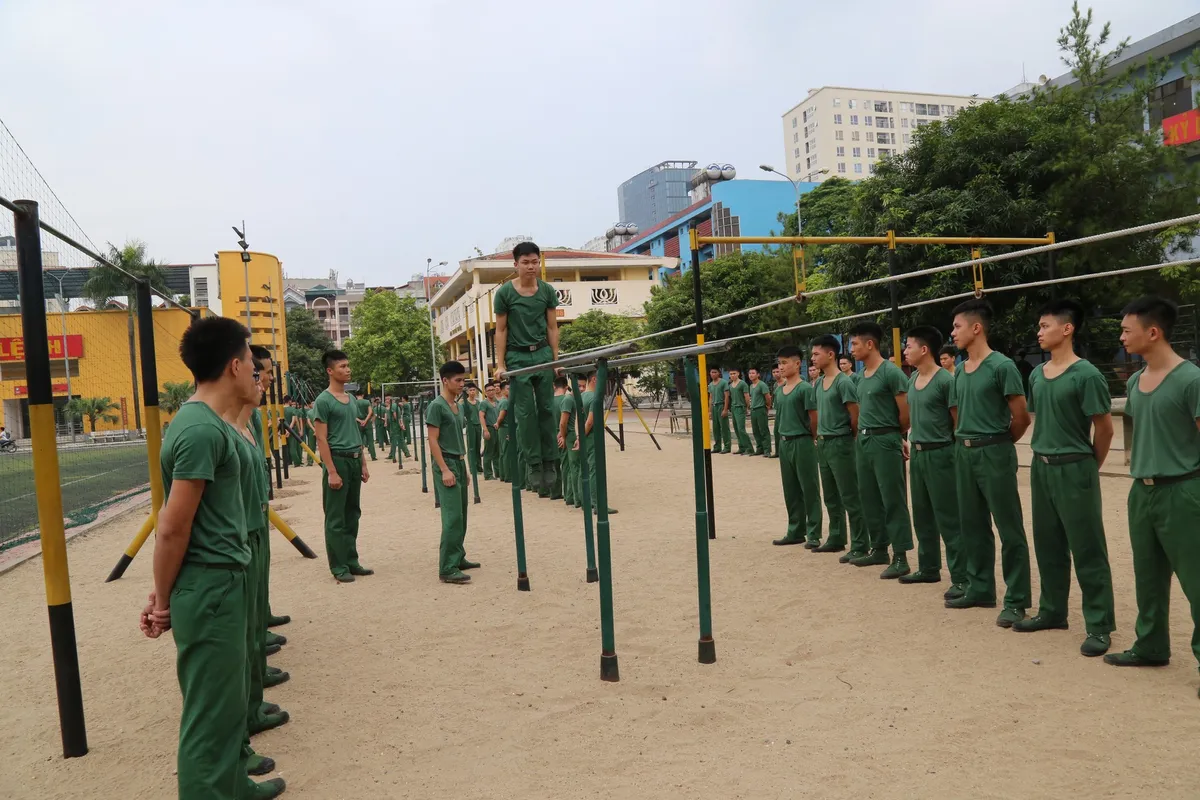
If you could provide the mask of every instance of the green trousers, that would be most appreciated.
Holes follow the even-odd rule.
[[[730,413],[732,418],[733,430],[736,435],[737,444],[739,453],[752,451],[752,447],[750,438],[746,430],[746,409],[742,406],[732,406]]]
[[[322,484],[322,495],[325,520],[325,540],[327,557],[332,575],[346,575],[352,565],[359,566],[359,557],[357,549],[357,540],[361,508],[361,457],[355,458],[334,454],[332,458],[334,466],[343,483],[340,489],[334,490],[329,487],[328,473],[323,471]]]
[[[565,499],[567,492],[566,486],[567,454],[565,448],[558,448],[558,463],[559,467],[555,473],[555,482],[550,495],[550,499]]]
[[[247,689],[247,701],[246,710],[247,726],[260,720],[264,693],[263,680],[266,668],[265,644],[266,618],[262,611],[267,608],[266,583],[266,565],[263,560],[263,553],[269,528],[249,531],[248,537],[251,555],[250,565],[246,569],[247,619],[246,634],[246,652],[245,677]],[[248,728],[243,734],[243,754],[248,757],[252,752]]]
[[[712,452],[721,452],[726,453],[730,452],[732,435],[729,417],[722,415],[723,406],[711,409],[712,423]]]
[[[753,408],[750,413],[751,427],[754,440],[754,454],[764,454],[769,455],[772,451],[767,408]]]
[[[372,461],[377,460],[375,446],[374,431],[371,423],[369,423],[361,429],[363,446],[368,450]]]
[[[519,448],[525,464],[535,471],[541,471],[544,463],[553,463],[557,458],[557,420],[554,412],[553,371],[547,370],[510,378],[510,413],[515,414],[516,429],[516,444]],[[550,347],[546,346],[532,353],[520,350],[510,350],[506,355],[506,366],[514,370],[549,362],[553,359]]]
[[[247,574],[242,568],[222,569],[183,563],[170,596],[171,622],[177,651],[176,666],[182,701],[177,766],[178,797],[182,800],[232,800],[241,796],[247,780],[245,758],[242,747],[247,725]]]
[[[302,465],[302,450],[299,438],[288,433],[287,450],[290,460],[290,464],[294,467],[298,467]]]
[[[843,546],[847,544],[847,517],[849,524],[849,541],[851,550],[866,553],[869,548],[869,541],[862,517],[855,462],[855,446],[853,436],[846,436],[818,439],[817,452],[824,502],[829,518],[829,535],[826,543]],[[777,440],[777,446],[782,447],[782,442]]]
[[[1030,608],[1031,592],[1030,563],[1020,498],[1017,487],[1017,460],[1015,446],[1011,442],[982,447],[966,447],[960,442],[955,447],[956,483],[963,547],[967,562],[968,584],[965,596],[972,600],[996,602],[995,567],[995,544],[991,524],[994,520],[1001,544],[1002,567],[1007,588],[1004,600],[1005,608]]]
[[[886,550],[890,547],[895,555],[901,555],[912,549],[912,533],[907,501],[905,464],[902,452],[902,438],[900,432],[858,436],[855,441],[855,456],[857,477],[863,517],[872,550]]]
[[[440,505],[442,527],[439,554],[439,575],[450,575],[460,571],[462,562],[466,559],[465,541],[468,511],[468,491],[466,465],[463,459],[446,457],[446,463],[455,478],[455,485],[447,488],[442,481],[440,466],[433,462],[434,483]]]
[[[478,425],[468,425],[466,429],[467,433],[467,445],[469,462],[470,474],[475,475],[482,471],[481,459],[482,447],[482,428]]]
[[[500,435],[495,426],[488,426],[489,438],[485,439],[483,445],[483,475],[485,479],[496,479],[500,478],[499,449]]]
[[[578,482],[579,478],[579,451],[574,449],[575,438],[569,436],[566,440],[565,461],[561,462],[565,465],[565,473],[563,477],[563,499],[567,505],[578,507],[582,506],[582,500],[579,494]]]
[[[511,482],[509,474],[510,470],[508,455],[508,451],[510,444],[509,434],[506,426],[500,432],[499,441],[497,446],[498,450],[498,457],[497,470],[499,479],[504,482]]]
[[[822,520],[820,491],[818,475],[819,471],[816,447],[810,436],[801,436],[780,441],[779,459],[785,505],[788,519],[786,539],[819,542],[821,538]]]
[[[315,453],[317,449],[317,445],[315,433],[309,431],[306,435],[306,441],[310,449]],[[306,462],[307,466],[312,466],[314,462],[311,455],[308,455]]]
[[[917,450],[915,443],[910,450],[909,474],[913,525],[917,540],[918,570],[940,572],[942,566],[941,543],[945,543],[946,561],[952,583],[966,585],[968,580],[965,560],[962,550],[955,479],[954,444],[934,450]]]
[[[1066,620],[1072,560],[1080,587],[1086,629],[1089,634],[1107,634],[1115,630],[1114,596],[1104,528],[1098,464],[1093,458],[1058,465],[1046,464],[1035,454],[1031,467],[1032,529],[1033,542],[1040,578],[1039,615],[1055,620]]]
[[[378,416],[376,419],[375,432],[376,438],[382,449],[382,447],[390,444],[390,438],[387,425]]]
[[[1197,535],[1197,521],[1200,517],[1200,477],[1165,486],[1147,486],[1136,480],[1132,483],[1128,498],[1129,529],[1135,577],[1135,592],[1138,610],[1133,651],[1144,658],[1165,659],[1170,657],[1169,601],[1173,574],[1177,576],[1190,609],[1193,626],[1191,641],[1193,654],[1200,662],[1200,539]]]

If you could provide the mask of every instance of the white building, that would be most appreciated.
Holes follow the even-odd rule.
[[[818,182],[834,176],[853,180],[864,178],[873,173],[880,159],[904,152],[911,144],[913,132],[924,125],[950,117],[963,107],[979,102],[980,98],[974,97],[827,86],[810,90],[804,101],[783,115],[783,131],[788,175],[796,180]]]
[[[352,311],[364,299],[366,290],[365,284],[348,279],[340,283],[337,270],[330,270],[329,279],[284,277],[284,309],[289,310],[296,307],[306,307],[316,316],[335,345],[340,348],[346,339],[352,336]]]

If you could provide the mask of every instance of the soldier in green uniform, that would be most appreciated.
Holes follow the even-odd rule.
[[[514,247],[513,254],[517,278],[506,282],[495,292],[495,311],[496,317],[495,346],[498,374],[503,376],[507,368],[516,369],[548,363],[558,358],[557,293],[551,285],[538,278],[541,252],[534,242],[523,242]],[[531,485],[543,496],[548,496],[554,483],[557,459],[556,432],[552,384],[553,372],[540,371],[511,378],[512,411],[516,416],[517,445],[530,472]]]
[[[396,397],[387,397],[384,413],[385,417],[385,424],[388,431],[389,447],[387,460],[397,463],[398,456],[404,449],[404,440],[401,410]]]
[[[964,596],[946,601],[947,608],[996,607],[995,542],[990,525],[994,519],[1001,543],[1002,563],[1007,589],[1003,609],[996,624],[1005,628],[1024,618],[1030,603],[1030,564],[1020,498],[1017,487],[1017,461],[1015,444],[1030,426],[1023,380],[1013,361],[988,347],[987,334],[992,318],[991,306],[983,299],[965,301],[954,309],[953,335],[956,346],[967,353],[969,359],[956,367],[955,392],[959,403],[955,447],[956,485],[968,580]]]
[[[486,413],[480,399],[477,385],[473,382],[467,384],[466,398],[462,403],[467,445],[468,467],[470,474],[475,475],[482,471],[481,460],[482,456],[484,421]]]
[[[372,400],[373,407],[375,434],[376,440],[380,447],[380,451],[389,444],[389,439],[386,416],[387,407],[381,398],[377,397]]]
[[[400,405],[401,425],[403,437],[403,443],[401,451],[405,458],[412,458],[408,447],[413,443],[414,427],[414,415],[413,404],[407,396],[400,396]]]
[[[360,428],[363,447],[367,449],[373,462],[377,459],[374,444],[374,410],[370,401],[366,398],[357,398],[355,402],[358,416],[357,421]]]
[[[499,479],[500,475],[499,456],[499,445],[500,435],[497,429],[498,408],[497,387],[493,381],[488,381],[484,388],[486,397],[484,409],[485,413],[483,471],[483,480]]]
[[[939,363],[942,368],[952,374],[956,371],[957,348],[952,344],[946,344],[940,349],[938,357]]]
[[[714,367],[709,370],[710,375],[709,394],[711,418],[712,442],[711,452],[716,453],[729,453],[731,449],[731,431],[728,414],[730,401],[727,380],[723,378],[720,368]]]
[[[776,406],[776,425],[779,432],[780,467],[788,524],[785,536],[772,542],[775,546],[805,543],[809,550],[820,545],[822,522],[818,469],[814,435],[818,421],[814,388],[801,378],[802,353],[796,346],[786,346],[780,349],[777,356],[782,378]]]
[[[1063,299],[1049,302],[1039,312],[1038,344],[1051,355],[1051,361],[1037,365],[1030,375],[1028,408],[1036,417],[1032,439],[1033,458],[1031,467],[1032,533],[1041,586],[1037,615],[1013,624],[1013,631],[1026,632],[1067,628],[1067,602],[1072,561],[1079,581],[1087,636],[1081,646],[1082,655],[1096,657],[1108,651],[1115,620],[1112,580],[1104,528],[1098,471],[1107,457],[1113,436],[1110,395],[1106,378],[1094,365],[1074,354],[1074,339],[1083,322],[1083,309],[1076,301]]]
[[[756,368],[749,368],[748,373],[749,380],[751,429],[753,434],[754,444],[753,455],[765,456],[769,457],[771,453],[771,443],[768,413],[770,391],[766,383],[761,380],[759,372]]]
[[[550,495],[550,499],[563,499],[568,491],[565,487],[566,478],[565,474],[568,470],[567,455],[561,435],[561,419],[564,405],[568,392],[568,379],[564,376],[556,376],[554,380],[554,400],[556,431],[556,440],[558,452],[558,463],[561,467],[558,471],[555,483]]]
[[[140,629],[152,639],[172,629],[177,652],[176,667],[182,702],[177,769],[178,796],[183,800],[225,800],[276,797],[285,790],[282,778],[256,784],[248,778],[243,742],[247,730],[248,682],[248,642],[251,638],[247,573],[251,556],[242,490],[243,468],[238,432],[223,419],[259,398],[246,328],[230,318],[209,317],[195,321],[183,334],[179,354],[196,381],[196,392],[177,412],[162,444],[161,466],[166,499],[158,517],[153,564],[154,590],[141,614]],[[257,451],[252,457],[254,470],[261,461]]]
[[[289,396],[285,396],[283,400],[284,404],[284,420],[287,439],[287,453],[291,467],[298,467],[302,466],[300,440],[292,431],[299,428],[296,424],[297,414],[296,402]]]
[[[868,555],[869,541],[862,517],[856,469],[854,436],[859,412],[857,393],[853,381],[837,368],[837,359],[841,344],[834,336],[826,334],[816,337],[811,344],[811,361],[818,371],[816,390],[818,419],[817,436],[817,450],[824,501],[829,517],[829,535],[825,542],[814,550],[819,553],[840,552],[846,549],[848,519],[850,550],[838,558],[841,564]]]
[[[355,399],[344,389],[351,376],[347,355],[338,349],[324,353],[323,360],[330,384],[318,397],[315,404],[315,422],[319,452],[323,467],[322,489],[327,559],[333,576],[340,583],[354,582],[356,576],[372,575],[373,571],[362,566],[359,560],[357,543],[361,504],[361,485],[369,480],[369,470],[363,458],[363,443]]]
[[[1179,312],[1172,302],[1153,296],[1139,299],[1123,309],[1121,341],[1127,352],[1143,357],[1146,366],[1131,376],[1127,384],[1126,413],[1132,416],[1134,428],[1130,471],[1133,479],[1129,494],[1128,513],[1138,611],[1133,645],[1128,651],[1105,655],[1105,662],[1115,666],[1156,666],[1168,664],[1171,653],[1169,615],[1172,575],[1178,576],[1193,621],[1192,653],[1200,661],[1200,538],[1196,535],[1200,509],[1200,367],[1176,355],[1169,341]]]
[[[559,426],[558,441],[560,451],[566,454],[565,467],[564,489],[563,493],[566,504],[578,508],[582,508],[582,499],[580,495],[580,453],[578,446],[575,398],[569,390],[562,398]]]
[[[783,384],[782,374],[780,369],[777,365],[772,371],[772,375],[773,381],[771,391],[767,401],[768,413],[773,409],[777,412],[779,401],[780,391]],[[779,459],[779,448],[780,440],[779,435],[778,420],[776,416],[776,424],[773,432],[774,452],[767,457]]]
[[[883,579],[896,579],[911,572],[906,555],[912,548],[912,533],[907,501],[906,476],[902,443],[909,424],[907,398],[908,378],[896,364],[884,359],[879,349],[883,334],[882,328],[874,322],[859,322],[850,329],[852,355],[865,365],[856,386],[859,408],[855,446],[856,472],[863,517],[871,547],[867,555],[849,562],[855,566],[889,565],[879,576]],[[890,564],[888,554],[889,544],[892,552]]]
[[[855,371],[855,362],[858,357],[845,353],[841,353],[838,358],[838,368],[840,372],[850,378],[857,387],[863,375]]]
[[[508,456],[508,448],[510,444],[509,428],[506,423],[509,409],[508,384],[505,380],[499,383],[497,410],[497,416],[496,427],[500,434],[498,445],[498,468],[500,481],[511,483],[510,468]]]
[[[252,358],[259,373],[259,384],[261,396],[258,406],[253,409],[250,419],[250,427],[257,440],[259,452],[265,452],[265,445],[262,404],[269,397],[270,389],[274,379],[273,361],[271,351],[262,345],[251,345]],[[268,536],[263,542],[264,556],[261,561],[262,568],[261,589],[264,595],[263,603],[269,614],[270,604],[270,555],[269,548],[270,540]],[[268,655],[278,651],[287,641],[285,637],[270,631],[265,631],[265,642]],[[263,464],[267,476],[268,494],[270,481],[271,464],[269,459],[264,459]],[[271,619],[276,621],[283,620],[290,621],[290,617],[269,615]]]
[[[593,372],[587,375],[586,391],[581,396],[583,407],[586,411],[584,430],[585,434],[589,439],[586,453],[589,481],[590,500],[592,505],[590,513],[597,514],[597,485],[595,452],[596,452],[595,438],[591,437],[596,421],[595,416],[594,401],[597,388],[597,374]],[[582,495],[582,473],[578,492]],[[607,513],[616,514],[617,510],[610,507]],[[598,422],[603,426],[603,418]]]
[[[736,452],[740,455],[753,455],[753,450],[749,436],[746,431],[746,422],[747,410],[751,402],[749,386],[741,380],[740,371],[736,369],[731,369],[729,385],[730,409],[734,432],[736,436],[738,448]]]
[[[463,422],[458,399],[463,390],[466,369],[459,361],[448,361],[440,367],[441,393],[428,406],[425,419],[429,434],[429,448],[435,474],[434,487],[439,499],[442,524],[439,558],[439,578],[443,583],[464,584],[471,580],[464,570],[478,568],[480,564],[466,560],[465,541],[468,513],[468,489],[470,480],[464,460]]]
[[[315,427],[314,423],[315,419],[315,411],[313,407],[313,402],[306,403],[305,416],[305,422],[306,430],[305,435],[307,444],[312,453],[316,453],[317,448]],[[311,454],[307,454],[306,466],[310,466],[315,465]]]
[[[965,559],[962,549],[955,481],[953,438],[957,409],[953,375],[939,365],[936,357],[943,338],[935,327],[919,326],[908,331],[904,358],[915,370],[909,381],[907,396],[910,418],[909,437],[904,443],[904,454],[909,460],[912,520],[917,540],[918,570],[899,579],[902,584],[935,583],[941,580],[941,541],[945,544],[947,565],[952,585],[943,596],[947,600],[964,595],[967,581]]]

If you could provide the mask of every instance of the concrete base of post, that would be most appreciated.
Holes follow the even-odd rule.
[[[598,571],[596,568],[586,569],[586,583],[595,583],[599,581],[598,575]]]
[[[517,587],[519,591],[531,591],[529,579],[526,574],[523,573],[518,575]]]
[[[618,658],[615,653],[607,654],[601,655],[600,668],[600,676],[602,681],[613,682],[619,682],[620,678],[619,675]]]
[[[473,504],[480,504],[481,502],[481,498],[477,497],[475,497],[473,501]]]
[[[698,661],[702,664],[711,664],[716,662],[716,658],[715,641],[711,638],[703,638],[699,640],[698,649]]]

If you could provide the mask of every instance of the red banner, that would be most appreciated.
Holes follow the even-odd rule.
[[[68,387],[66,383],[52,384],[52,394],[66,394]],[[14,396],[20,397],[24,397],[28,395],[28,387],[25,385],[19,385],[14,387]]]
[[[23,338],[18,337],[0,338],[0,362],[15,362],[24,360],[24,354]],[[67,334],[66,339],[67,358],[81,358],[84,352],[82,335],[73,335]],[[49,353],[51,358],[63,358],[63,339],[62,335],[48,336]]]
[[[1167,118],[1163,119],[1164,144],[1170,146],[1180,145],[1200,141],[1200,109],[1195,109]]]

